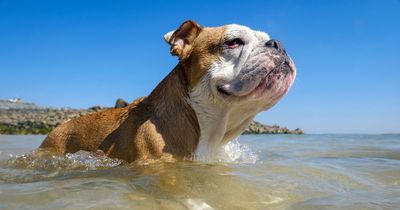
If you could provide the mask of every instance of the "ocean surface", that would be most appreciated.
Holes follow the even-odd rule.
[[[44,136],[0,136],[0,209],[297,209],[400,209],[400,135],[244,135],[226,147],[226,157],[218,161],[188,161],[164,163],[160,162],[141,166],[131,166],[119,160],[107,158],[100,152],[93,153],[81,152],[60,157],[54,157],[29,153],[40,144]]]

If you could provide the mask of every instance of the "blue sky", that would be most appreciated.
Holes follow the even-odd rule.
[[[186,19],[192,19],[205,26],[214,26],[235,23],[268,32],[271,37],[281,40],[298,67],[298,76],[289,94],[271,110],[259,114],[256,119],[262,122],[295,128],[299,127],[310,133],[400,133],[400,0],[352,1],[299,1],[278,0],[274,1],[140,1],[103,1],[99,0],[41,1],[0,0],[0,98],[22,97],[26,101],[48,106],[84,108],[95,105],[112,106],[118,97],[130,101],[140,96],[147,95],[157,84],[177,63],[177,58],[169,55],[169,48],[161,38],[165,33],[177,27]]]

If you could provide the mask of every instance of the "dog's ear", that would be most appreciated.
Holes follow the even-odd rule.
[[[202,30],[201,26],[195,22],[191,20],[188,20],[181,24],[181,25],[177,30],[169,32],[168,33],[164,35],[164,40],[171,46],[170,50],[171,54],[175,56],[175,55],[179,57],[180,60],[182,60],[188,57],[189,57],[191,51],[192,45],[194,41]]]

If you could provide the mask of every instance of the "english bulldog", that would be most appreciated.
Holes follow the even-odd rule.
[[[93,151],[101,150],[110,157],[122,159],[130,162],[152,160],[159,159],[165,155],[180,159],[196,155],[215,156],[223,146],[240,135],[253,119],[257,113],[270,108],[280,100],[288,91],[296,77],[296,68],[280,42],[270,38],[268,34],[260,31],[253,30],[248,27],[234,24],[217,27],[203,27],[193,21],[189,20],[181,24],[179,28],[166,34],[163,39],[170,45],[170,53],[179,58],[179,62],[176,66],[155,88],[148,96],[138,99],[126,107],[111,109],[87,115],[71,120],[60,125],[51,132],[39,147],[58,154],[73,153],[80,150]]]

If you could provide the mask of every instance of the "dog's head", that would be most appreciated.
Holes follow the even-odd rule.
[[[216,27],[203,27],[193,21],[185,21],[177,30],[167,33],[164,37],[165,41],[171,45],[171,54],[179,57],[180,63],[184,69],[189,88],[189,100],[198,117],[201,130],[201,137],[211,139],[206,141],[220,141],[215,144],[223,144],[240,134],[258,112],[270,108],[287,93],[294,80],[296,73],[296,68],[280,42],[270,38],[268,34],[235,24]],[[214,127],[224,131],[219,134],[210,130]],[[218,137],[222,140],[211,140]],[[226,122],[218,122],[224,118]]]
[[[287,92],[294,80],[296,73],[296,69],[292,61],[279,41],[272,39],[266,33],[254,30],[244,26],[234,24],[211,28],[207,27],[202,27],[193,21],[186,21],[176,30],[168,33],[163,37],[171,46],[171,54],[178,56],[180,61],[186,69],[187,78],[192,92],[200,88],[204,95],[214,102],[222,106],[238,104],[254,103],[259,104],[265,109],[273,105]]]

